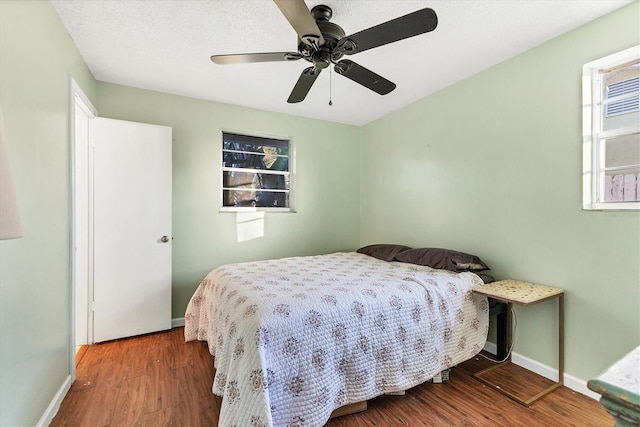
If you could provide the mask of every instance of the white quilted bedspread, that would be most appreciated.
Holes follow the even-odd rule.
[[[472,293],[470,288],[483,282],[473,273],[455,273],[405,263],[381,261],[363,254],[352,252],[226,265],[215,269],[203,280],[190,301],[185,316],[185,340],[207,340],[216,370],[212,392],[223,397],[218,426],[254,427],[259,426],[320,426],[325,424],[334,408],[369,399],[384,393],[407,389],[429,380],[439,372],[472,357],[484,347],[488,329],[488,304],[486,298]]]

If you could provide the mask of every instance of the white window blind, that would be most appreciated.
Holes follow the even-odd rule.
[[[605,117],[610,117],[635,112],[640,110],[640,77],[636,77],[607,85],[606,89],[605,110]]]

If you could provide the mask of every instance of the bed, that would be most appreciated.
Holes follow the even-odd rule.
[[[232,264],[218,267],[206,276],[192,297],[185,314],[185,339],[207,341],[216,371],[213,381],[213,393],[223,397],[218,426],[320,426],[325,424],[334,410],[348,404],[365,401],[379,395],[408,389],[429,380],[439,373],[476,355],[483,347],[487,338],[489,305],[486,298],[471,292],[472,287],[484,282],[475,272],[457,272],[388,259],[380,259],[360,252],[340,252],[331,254]]]

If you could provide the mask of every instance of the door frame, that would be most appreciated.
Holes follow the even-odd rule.
[[[69,366],[71,381],[75,380],[76,365],[75,361],[76,347],[76,330],[78,323],[87,329],[87,343],[91,344],[93,340],[92,333],[89,301],[91,301],[92,286],[90,284],[92,276],[91,266],[92,238],[91,202],[92,194],[91,160],[92,154],[91,133],[91,125],[89,124],[86,135],[78,135],[76,127],[76,113],[88,118],[90,123],[92,118],[98,116],[97,110],[75,80],[70,76],[69,87],[69,124],[70,146],[70,222],[70,291],[70,333]],[[87,256],[82,259],[78,256],[77,244],[78,234],[78,216],[77,211],[81,211],[89,220],[86,242],[81,242],[85,247]],[[80,206],[76,190],[77,185],[80,179],[88,179],[88,199],[86,205]],[[78,304],[78,294],[87,295],[87,317],[83,320],[77,318],[76,311]],[[78,293],[78,287],[86,285],[79,282],[76,271],[77,268],[86,268],[87,278],[86,289]],[[85,157],[79,155],[78,144],[88,144],[87,151],[89,155]],[[87,175],[81,174],[80,170],[88,171]]]

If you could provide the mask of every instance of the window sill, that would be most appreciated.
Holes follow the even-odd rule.
[[[640,202],[624,202],[620,203],[603,203],[587,204],[583,205],[583,210],[590,211],[640,211]]]
[[[261,207],[263,208],[257,207],[223,207],[218,211],[221,213],[235,213],[242,212],[240,213],[261,212],[267,212],[288,213],[296,213],[295,209],[289,208],[273,208]]]

